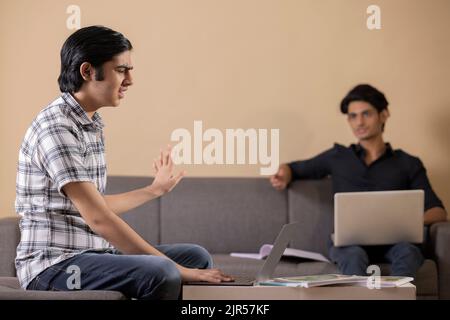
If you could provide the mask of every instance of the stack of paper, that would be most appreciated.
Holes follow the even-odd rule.
[[[374,288],[393,287],[401,286],[414,280],[412,277],[377,276],[351,276],[336,274],[326,274],[324,275],[316,275],[292,277],[280,277],[258,283],[259,285],[272,286],[302,287],[307,288],[319,286],[336,285],[349,285],[366,286]]]

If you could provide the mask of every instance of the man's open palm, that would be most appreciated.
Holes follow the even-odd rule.
[[[185,174],[184,170],[176,175],[173,174],[174,165],[171,157],[171,153],[172,149],[170,145],[165,150],[161,150],[159,158],[154,160],[153,165],[155,172],[155,178],[152,185],[163,194],[164,193],[169,192],[175,187]]]

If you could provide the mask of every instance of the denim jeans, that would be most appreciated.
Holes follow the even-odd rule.
[[[68,291],[73,287],[73,276],[73,266],[80,271],[79,284],[79,290],[106,290],[121,291],[127,298],[148,299],[166,299],[173,300],[179,298],[181,290],[181,276],[173,261],[185,267],[202,269],[211,268],[213,263],[210,254],[201,246],[190,244],[156,245],[155,247],[169,258],[150,255],[124,255],[117,251],[111,253],[99,252],[86,252],[70,258],[47,268],[36,277],[28,286],[27,290],[45,290]]]
[[[329,255],[332,261],[338,264],[339,271],[346,275],[356,275],[367,276],[366,270],[369,265],[382,262],[387,262],[391,264],[391,275],[396,276],[404,276],[415,277],[418,270],[425,260],[419,247],[413,244],[405,242],[402,242],[391,246],[355,246],[336,247],[331,245],[329,249]]]

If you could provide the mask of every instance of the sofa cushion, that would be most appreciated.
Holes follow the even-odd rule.
[[[264,243],[273,243],[281,228],[287,221],[287,192],[275,192],[267,178],[184,178],[172,192],[161,198],[161,243],[189,242],[198,244],[203,246],[212,253],[227,253],[235,251],[254,252]]]
[[[417,289],[417,295],[426,298],[438,299],[438,277],[436,263],[432,260],[426,259],[420,269],[418,271],[414,283]],[[390,264],[383,264],[381,269],[383,274],[389,274],[390,270]]]
[[[14,262],[16,255],[16,249],[20,239],[19,220],[19,216],[15,217],[9,217],[0,219],[0,277],[4,276],[9,277],[14,277],[16,273]]]
[[[13,277],[0,277],[0,300],[121,300],[126,299],[122,293],[115,291],[97,291],[91,290],[69,291],[41,291],[23,290],[20,286],[17,278]]]

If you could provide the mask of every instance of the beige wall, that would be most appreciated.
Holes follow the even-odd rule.
[[[391,114],[384,137],[396,147],[418,156],[425,162],[432,185],[448,208],[450,204],[449,140],[450,104],[450,0],[370,0],[309,0],[215,0],[99,1],[21,0],[0,2],[0,137],[1,141],[0,190],[0,216],[14,215],[15,179],[18,150],[26,129],[36,114],[58,94],[59,49],[70,32],[66,27],[66,7],[72,3],[81,6],[82,25],[103,24],[123,32],[134,44],[135,83],[119,108],[101,110],[106,122],[107,154],[110,174],[133,175],[152,175],[151,163],[161,146],[169,142],[171,131],[183,127],[192,130],[193,120],[202,120],[205,128],[280,128],[280,160],[285,161],[313,156],[336,142],[348,144],[354,141],[345,119],[338,111],[338,102],[352,86],[361,82],[369,82],[383,90],[390,101]],[[230,166],[185,165],[190,176],[255,176],[259,174],[259,166],[236,165]],[[366,28],[366,9],[371,3],[381,6],[382,30],[370,31]]]

